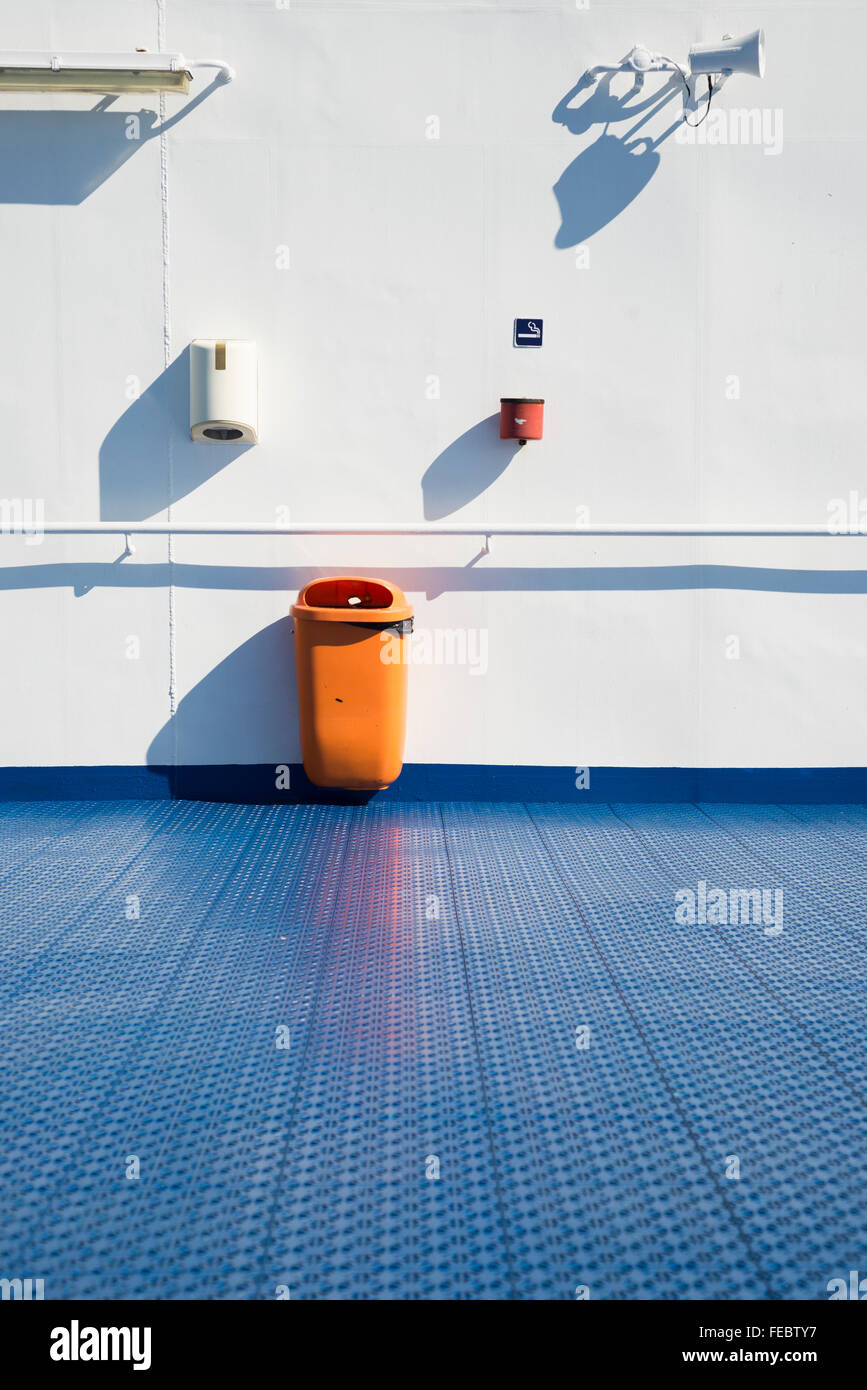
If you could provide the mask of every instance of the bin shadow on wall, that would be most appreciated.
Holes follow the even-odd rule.
[[[677,73],[647,98],[632,100],[640,89],[634,86],[620,97],[611,94],[612,73],[593,83],[586,73],[553,109],[552,121],[565,126],[572,134],[582,134],[600,124],[603,132],[569,164],[553,188],[561,211],[561,225],[555,237],[555,247],[566,248],[581,244],[617,217],[644,189],[660,165],[659,147],[682,123],[681,115],[655,140],[642,136],[635,138],[637,130],[683,92],[682,80]],[[639,117],[628,130],[619,134],[611,133],[610,126]],[[570,105],[575,96],[589,90],[587,98],[577,106]]]
[[[105,437],[99,455],[100,516],[103,521],[147,519],[200,486],[250,448],[251,443],[196,443],[189,438],[189,347],[185,348],[173,362],[129,405]],[[171,474],[169,464],[169,444],[171,448]]]
[[[174,718],[165,723],[149,745],[146,760],[149,766],[167,767],[174,763],[176,751],[179,763],[281,764],[300,763],[300,748],[294,650],[291,619],[286,616],[264,628],[224,658],[180,700]]]
[[[499,440],[499,413],[477,423],[446,447],[429,466],[422,478],[424,517],[429,520],[440,519],[456,511],[482,494],[504,471],[520,447],[517,441]]]

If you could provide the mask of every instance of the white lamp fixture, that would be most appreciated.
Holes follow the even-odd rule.
[[[115,93],[173,91],[186,94],[195,68],[216,68],[218,81],[229,82],[235,77],[234,69],[219,59],[186,60],[183,55],[137,51],[132,53],[111,54],[86,52],[60,53],[28,52],[0,52],[0,91],[42,91]]]

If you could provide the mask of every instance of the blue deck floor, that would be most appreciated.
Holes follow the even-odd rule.
[[[10,803],[0,808],[0,916],[3,1140],[0,1146],[0,1277],[44,1278],[46,1298],[274,1298],[282,1285],[296,1298],[573,1298],[581,1285],[595,1298],[827,1298],[827,1280],[867,1268],[867,898],[867,808],[848,806],[370,804],[366,806],[233,806],[185,802]],[[783,890],[783,927],[675,922],[675,894],[706,885]]]

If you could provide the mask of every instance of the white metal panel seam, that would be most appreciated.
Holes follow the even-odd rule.
[[[159,92],[160,137],[160,175],[163,331],[163,370],[167,371],[171,363],[172,353],[168,185],[168,144],[165,130],[166,114],[166,93]],[[178,732],[176,714],[177,693],[176,682],[176,633],[175,588],[173,581],[174,551],[174,537],[170,531],[167,535],[167,558],[169,573],[168,598],[168,682],[169,717],[172,730],[173,763],[178,764]],[[167,521],[171,524],[174,481],[174,457],[172,433],[169,429],[167,456]],[[166,35],[167,0],[157,0],[158,51],[165,51]]]

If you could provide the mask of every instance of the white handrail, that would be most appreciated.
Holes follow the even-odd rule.
[[[3,525],[1,534],[20,534],[22,530],[57,535],[95,534],[128,535],[250,535],[303,536],[327,535],[548,536],[555,537],[578,536],[601,537],[607,536],[760,537],[818,537],[863,536],[867,533],[856,530],[832,530],[828,524],[792,523],[603,523],[569,526],[556,523],[464,522],[384,522],[362,523],[320,521],[285,524],[238,522],[66,521],[46,522],[23,527]]]

